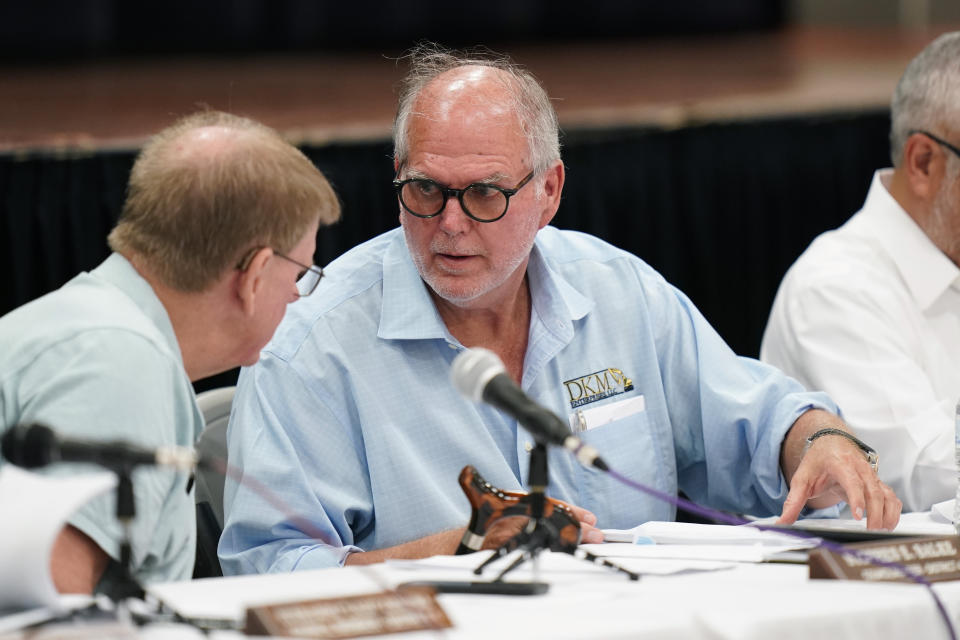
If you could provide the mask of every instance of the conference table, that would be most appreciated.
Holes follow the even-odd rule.
[[[610,558],[644,574],[635,582],[622,573],[561,553],[542,552],[535,566],[528,561],[507,576],[514,581],[538,579],[550,585],[544,595],[515,596],[439,593],[437,599],[453,626],[439,631],[413,631],[394,636],[405,638],[616,638],[687,639],[898,638],[950,639],[948,628],[928,588],[918,584],[810,579],[805,563],[714,560],[673,560],[668,557]],[[389,591],[408,581],[477,579],[471,572],[485,556],[485,552],[464,556],[441,556],[413,561],[390,561],[374,565],[278,574],[230,577],[155,585],[149,588],[149,596],[184,617],[241,623],[248,607]],[[932,588],[941,599],[954,626],[960,627],[960,582],[936,582]],[[217,631],[214,638],[239,637],[239,631]],[[493,567],[503,569],[505,560],[500,558]],[[489,579],[496,571],[488,570],[483,577]]]

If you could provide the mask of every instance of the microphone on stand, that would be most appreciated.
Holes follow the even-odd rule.
[[[191,471],[201,462],[196,452],[190,448],[171,446],[148,449],[134,446],[121,441],[99,442],[61,438],[49,427],[39,424],[15,425],[4,433],[0,447],[3,457],[15,465],[26,468],[42,467],[57,462],[78,462],[93,463],[112,469],[142,465],[152,465],[170,467],[183,471]]]
[[[564,421],[551,411],[535,402],[509,377],[502,362],[496,354],[485,348],[464,349],[453,361],[451,375],[453,383],[460,393],[475,402],[485,402],[499,409],[514,418],[537,438],[547,443],[561,446],[571,451],[583,465],[605,471],[609,469],[596,450],[573,435]]]
[[[13,426],[0,438],[0,453],[13,464],[27,468],[41,467],[58,462],[71,462],[94,463],[109,469],[117,474],[116,515],[124,530],[119,549],[119,563],[121,574],[111,588],[114,599],[125,599],[130,597],[143,598],[144,589],[133,575],[133,553],[130,538],[130,529],[136,513],[133,482],[131,476],[132,469],[139,465],[167,466],[183,471],[191,471],[200,463],[197,454],[191,449],[180,447],[162,447],[151,449],[137,447],[121,441],[97,442],[61,438],[49,427],[39,424]]]

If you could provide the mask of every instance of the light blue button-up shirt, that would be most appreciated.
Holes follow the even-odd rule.
[[[329,265],[323,285],[314,295],[292,306],[259,363],[241,373],[228,435],[230,463],[243,474],[239,484],[228,479],[225,496],[226,526],[218,549],[225,573],[233,574],[325,567],[342,563],[348,552],[388,547],[468,523],[470,507],[456,480],[462,468],[470,463],[492,484],[511,491],[526,487],[531,436],[511,417],[462,397],[450,383],[450,364],[462,347],[445,327],[410,257],[399,228],[355,248]],[[806,393],[800,385],[767,365],[734,354],[684,295],[636,257],[588,235],[547,227],[538,234],[528,267],[533,310],[521,387],[532,397],[565,418],[588,416],[581,438],[598,449],[612,469],[671,495],[682,489],[693,499],[719,508],[762,515],[779,513],[788,488],[778,465],[782,438],[799,415],[810,408],[837,409],[824,395]],[[550,451],[548,494],[595,512],[602,528],[626,528],[651,519],[671,520],[674,508],[580,466],[565,450]],[[615,403],[631,408],[608,424],[592,417]],[[308,536],[303,520],[322,540]],[[261,484],[276,494],[265,498]]]
[[[168,314],[151,287],[122,255],[113,254],[92,272],[80,274],[59,289],[25,305],[0,318],[0,432],[17,424],[44,423],[65,437],[95,441],[119,440],[147,448],[175,445],[192,446],[204,426]],[[196,524],[193,495],[185,490],[188,475],[171,470],[142,467],[132,472],[136,511],[131,530],[134,577],[145,583],[191,578],[195,555]],[[91,500],[69,520],[95,542],[116,561],[124,531],[115,514],[115,497],[112,493]],[[97,468],[86,465],[53,465],[48,472],[62,474],[84,473]],[[28,523],[5,523],[1,526],[21,526],[25,535],[32,535]]]

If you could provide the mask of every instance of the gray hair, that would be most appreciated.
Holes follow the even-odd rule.
[[[898,83],[891,102],[891,129],[890,134],[891,156],[894,166],[899,164],[907,138],[912,130],[921,129],[937,129],[953,118],[959,123],[957,108],[960,88],[960,32],[952,32],[940,36],[930,44],[910,62]]]
[[[557,117],[547,93],[532,74],[515,63],[506,56],[486,50],[477,50],[462,52],[447,50],[433,43],[423,43],[410,50],[405,57],[410,60],[410,70],[401,82],[399,96],[398,109],[393,128],[395,162],[402,164],[406,161],[409,151],[407,136],[410,118],[414,113],[414,105],[422,90],[433,80],[445,72],[464,66],[483,66],[501,70],[504,74],[504,85],[509,92],[522,129],[527,139],[533,170],[539,175],[560,159],[559,131]]]

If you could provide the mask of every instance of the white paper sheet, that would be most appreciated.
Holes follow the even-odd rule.
[[[906,536],[929,536],[952,535],[956,533],[953,526],[948,521],[944,521],[938,510],[923,512],[903,513],[897,525],[890,533],[880,530],[868,532],[873,536],[880,538],[886,535],[901,537]],[[866,518],[859,520],[848,518],[809,518],[797,521],[795,527],[799,530],[813,534],[821,532],[824,537],[829,537],[831,533],[839,532],[846,533],[866,532]],[[777,518],[771,517],[755,521],[762,524],[774,524]]]
[[[931,517],[935,522],[954,523],[954,518],[955,500],[951,499],[946,501],[934,504],[931,509]]]
[[[0,470],[0,512],[2,519],[0,530],[0,576],[7,577],[0,580],[0,612],[41,607],[59,608],[61,599],[54,587],[50,570],[50,557],[54,541],[71,514],[86,502],[116,485],[116,477],[110,472],[100,472],[68,476],[44,476],[23,470],[6,463]]]
[[[668,545],[732,545],[767,546],[790,549],[802,549],[815,547],[818,541],[799,538],[782,533],[762,530],[748,526],[713,525],[692,523],[650,521],[627,530],[608,529],[603,531],[605,542],[628,542],[640,545],[645,544]]]
[[[741,545],[724,543],[718,544],[647,544],[639,545],[627,543],[602,543],[581,545],[581,547],[599,556],[621,559],[647,559],[676,561],[677,566],[684,566],[689,570],[703,568],[699,563],[731,563],[742,562],[753,563],[762,562],[782,556],[785,552],[797,550],[797,545],[745,544]]]
[[[601,543],[597,544],[581,544],[580,548],[601,557],[610,558],[618,565],[640,573],[652,575],[667,575],[697,571],[711,571],[730,568],[743,561],[758,562],[766,558],[750,550],[731,546],[717,547],[655,546],[640,546],[622,543]],[[390,559],[385,562],[392,570],[421,572],[425,570],[438,571],[445,570],[457,574],[458,579],[469,580],[490,579],[517,557],[514,553],[502,559],[488,570],[485,578],[475,576],[471,571],[490,555],[488,551],[482,551],[474,554],[458,556],[435,556],[427,559],[411,560]],[[606,573],[612,570],[582,558],[563,553],[545,553],[541,556],[549,562],[550,575],[555,577],[560,573]],[[506,581],[525,581],[532,579],[531,570],[532,566],[529,562],[507,576]],[[692,553],[669,553],[673,549],[693,549]]]

